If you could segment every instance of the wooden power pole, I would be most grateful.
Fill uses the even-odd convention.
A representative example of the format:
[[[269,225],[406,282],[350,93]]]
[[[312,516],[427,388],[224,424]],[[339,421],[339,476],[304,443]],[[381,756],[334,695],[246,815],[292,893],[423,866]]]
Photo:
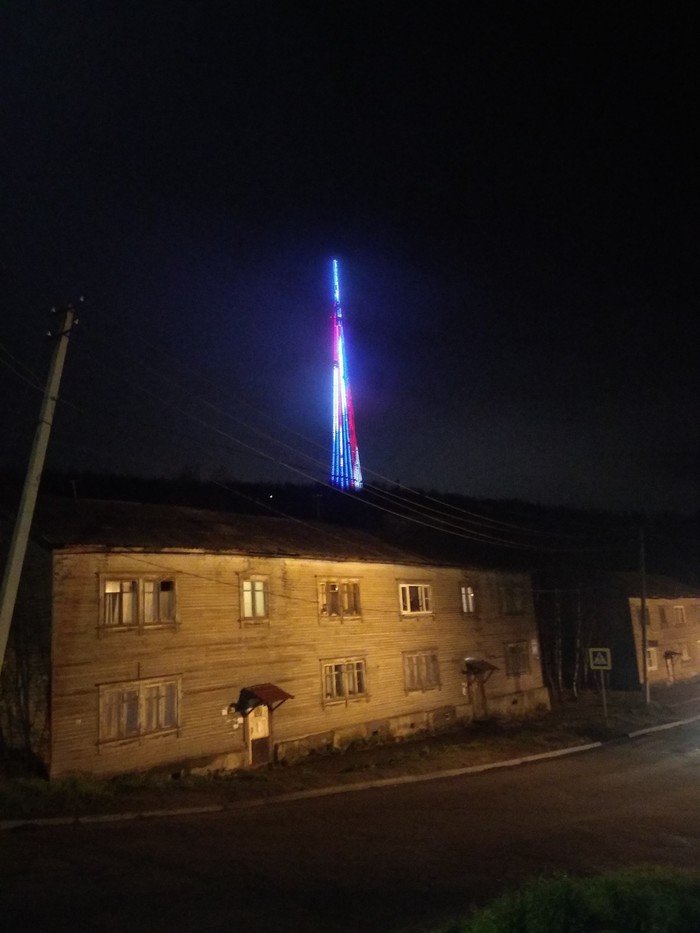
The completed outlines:
[[[61,379],[70,333],[76,319],[73,305],[53,312],[57,315],[57,326],[52,335],[56,340],[38,423],[35,434],[15,525],[5,568],[0,595],[0,671],[3,663],[32,521]]]
[[[644,528],[642,524],[639,534],[640,555],[639,559],[640,575],[640,617],[642,641],[642,663],[644,696],[646,705],[650,705],[650,688],[648,664],[648,614],[646,594],[646,554]]]

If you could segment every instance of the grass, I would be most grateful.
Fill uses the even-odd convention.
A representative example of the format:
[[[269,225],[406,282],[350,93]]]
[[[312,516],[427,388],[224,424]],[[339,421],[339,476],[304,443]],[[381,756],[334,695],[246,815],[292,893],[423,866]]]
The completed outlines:
[[[626,933],[693,933],[700,928],[700,874],[657,867],[638,866],[585,878],[561,874],[536,878],[519,889],[506,893],[465,920],[451,925],[442,933],[596,933],[600,931]]]

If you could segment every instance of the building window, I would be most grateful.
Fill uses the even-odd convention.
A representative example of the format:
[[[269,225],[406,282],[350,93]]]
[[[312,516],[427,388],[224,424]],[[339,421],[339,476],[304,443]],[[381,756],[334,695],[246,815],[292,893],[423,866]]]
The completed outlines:
[[[673,607],[674,619],[674,623],[677,625],[686,624],[685,607],[682,605],[677,605]]]
[[[440,687],[438,654],[436,649],[417,651],[403,653],[404,682],[406,691],[423,691]]]
[[[682,661],[687,662],[692,660],[692,658],[689,645],[686,643],[682,643],[680,647],[680,653]]]
[[[346,701],[361,698],[367,696],[366,681],[366,668],[364,659],[353,658],[324,661],[322,665],[323,689],[323,697],[325,702]]]
[[[140,578],[106,578],[102,580],[102,624],[104,628],[112,630],[176,624],[176,592],[175,581],[170,578],[138,577]]]
[[[242,603],[242,620],[247,623],[259,622],[268,618],[269,613],[268,602],[268,583],[265,578],[243,578],[241,587]]]
[[[525,610],[525,592],[523,587],[519,586],[504,586],[500,588],[501,603],[501,607],[503,614],[522,614]]]
[[[505,666],[507,675],[518,675],[530,672],[530,662],[527,641],[510,643],[505,645]]]
[[[642,619],[644,619],[648,628],[652,627],[651,626],[651,622],[649,608],[648,606],[645,606],[644,614],[642,617],[642,611],[641,606],[636,609],[636,616],[638,624],[641,628],[642,624]]]
[[[410,614],[429,613],[432,611],[431,588],[430,584],[403,584],[399,584],[401,609],[402,614]]]
[[[668,620],[665,606],[659,606],[658,608],[659,622],[660,628],[668,628]]]
[[[647,671],[654,671],[658,669],[658,664],[657,647],[647,647]]]
[[[319,581],[318,594],[319,613],[322,618],[338,621],[350,618],[358,619],[361,615],[360,592],[360,586],[358,580],[346,580],[342,579]]]
[[[461,607],[462,613],[467,614],[475,613],[475,596],[473,587],[465,584],[460,585]]]
[[[115,741],[175,730],[179,727],[180,689],[179,677],[169,679],[153,680],[104,685],[99,687],[99,738],[101,742]]]

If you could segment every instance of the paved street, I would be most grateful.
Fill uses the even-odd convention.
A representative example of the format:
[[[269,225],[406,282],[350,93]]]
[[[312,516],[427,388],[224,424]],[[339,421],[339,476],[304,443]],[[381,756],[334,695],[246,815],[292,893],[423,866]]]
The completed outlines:
[[[676,728],[582,754],[501,771],[294,802],[274,802],[218,814],[50,828],[27,828],[0,835],[0,862],[3,874],[0,903],[6,930],[83,931],[209,930],[292,931],[422,930],[473,902],[483,902],[508,884],[552,867],[580,872],[644,861],[696,868],[700,862],[700,723]]]

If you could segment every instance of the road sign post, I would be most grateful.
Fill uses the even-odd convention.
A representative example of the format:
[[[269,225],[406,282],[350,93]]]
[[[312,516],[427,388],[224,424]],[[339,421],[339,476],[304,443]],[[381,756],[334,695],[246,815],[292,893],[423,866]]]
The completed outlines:
[[[589,648],[589,666],[591,670],[598,671],[600,680],[605,722],[608,724],[607,702],[604,672],[612,669],[611,649],[606,647],[599,647],[597,648]]]

